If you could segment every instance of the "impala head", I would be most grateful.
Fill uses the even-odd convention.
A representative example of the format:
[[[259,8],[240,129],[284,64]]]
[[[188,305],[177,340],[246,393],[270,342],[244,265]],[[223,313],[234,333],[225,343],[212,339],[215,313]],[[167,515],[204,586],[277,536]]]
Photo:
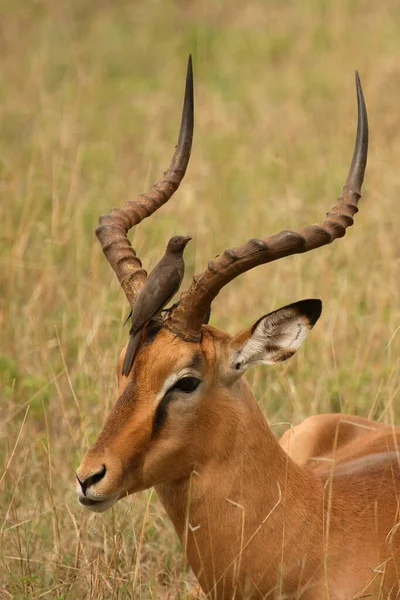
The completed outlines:
[[[352,224],[357,207],[366,164],[368,139],[367,115],[360,83],[357,74],[358,122],[356,143],[349,174],[338,203],[320,224],[304,228],[297,232],[285,231],[264,240],[252,239],[242,246],[225,252],[210,263],[204,272],[195,276],[189,289],[182,294],[180,303],[163,318],[150,322],[144,330],[131,372],[127,378],[121,374],[126,349],[121,354],[118,365],[119,397],[96,443],[86,454],[77,472],[77,490],[81,504],[94,511],[104,511],[125,495],[159,484],[188,477],[193,470],[198,470],[205,459],[212,454],[219,422],[228,420],[231,402],[242,402],[248,392],[247,384],[242,376],[249,367],[259,363],[273,364],[286,360],[296,352],[321,314],[321,301],[313,299],[297,302],[262,317],[247,329],[232,336],[204,323],[212,301],[224,285],[240,274],[256,266],[294,253],[305,252],[331,242],[345,234],[346,227]],[[114,209],[110,215],[102,216],[96,232],[108,260],[115,271],[132,307],[147,276],[127,237],[128,230],[155,211],[170,198],[184,176],[190,155],[193,130],[193,89],[192,66],[189,58],[182,122],[177,147],[170,166],[163,179],[137,202],[128,202],[122,210]],[[175,237],[169,243],[180,248],[191,238]]]

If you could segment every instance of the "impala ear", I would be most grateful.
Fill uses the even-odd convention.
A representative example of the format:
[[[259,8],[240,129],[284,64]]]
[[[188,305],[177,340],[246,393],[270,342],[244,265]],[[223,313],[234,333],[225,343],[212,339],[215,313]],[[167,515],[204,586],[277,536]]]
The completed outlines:
[[[322,308],[322,302],[317,299],[307,299],[281,308],[260,318],[252,327],[234,337],[231,342],[232,352],[230,358],[230,367],[232,371],[241,374],[249,367],[261,362],[268,364],[274,364],[287,360],[297,351],[320,316]]]

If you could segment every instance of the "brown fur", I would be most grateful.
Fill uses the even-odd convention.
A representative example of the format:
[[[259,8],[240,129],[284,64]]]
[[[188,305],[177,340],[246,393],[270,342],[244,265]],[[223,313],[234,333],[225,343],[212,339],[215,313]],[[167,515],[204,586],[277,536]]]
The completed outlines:
[[[364,419],[342,415],[324,415],[312,417],[285,434],[278,444],[263,416],[245,379],[229,377],[228,358],[238,342],[247,339],[243,334],[233,338],[209,326],[204,326],[202,343],[183,342],[167,330],[162,330],[151,344],[140,346],[130,377],[119,377],[119,398],[97,442],[87,453],[78,471],[79,478],[84,479],[106,465],[107,475],[93,487],[99,497],[121,496],[154,486],[181,540],[189,561],[203,589],[212,598],[223,599],[300,598],[304,600],[345,600],[365,596],[371,598],[396,598],[400,588],[400,547],[398,499],[400,491],[399,451],[400,430]],[[201,352],[200,376],[203,382],[196,393],[169,402],[167,420],[155,440],[150,437],[158,394],[168,376],[190,363],[195,352]],[[124,350],[119,359],[118,374],[124,358]]]

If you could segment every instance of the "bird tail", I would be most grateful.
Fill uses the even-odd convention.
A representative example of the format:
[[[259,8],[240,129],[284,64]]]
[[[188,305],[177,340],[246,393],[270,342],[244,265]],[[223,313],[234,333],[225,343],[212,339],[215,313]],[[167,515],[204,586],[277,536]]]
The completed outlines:
[[[137,349],[140,339],[141,331],[140,329],[137,333],[131,334],[125,356],[122,371],[123,376],[128,376],[131,370]]]

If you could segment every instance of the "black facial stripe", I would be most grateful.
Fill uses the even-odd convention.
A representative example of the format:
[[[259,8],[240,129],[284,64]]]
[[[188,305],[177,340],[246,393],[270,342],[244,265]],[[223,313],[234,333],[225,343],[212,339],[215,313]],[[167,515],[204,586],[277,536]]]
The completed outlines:
[[[168,405],[171,400],[173,396],[173,391],[176,383],[176,381],[166,393],[163,398],[158,405],[156,409],[153,421],[152,431],[151,436],[152,438],[158,435],[166,420],[168,412]],[[202,355],[200,351],[196,351],[193,356],[191,361],[187,366],[186,364],[185,370],[191,370],[200,371],[203,364],[203,359]]]
[[[155,437],[160,431],[166,420],[167,416],[167,408],[170,401],[173,395],[172,390],[169,390],[158,405],[156,409],[154,417],[153,422],[151,437]]]

